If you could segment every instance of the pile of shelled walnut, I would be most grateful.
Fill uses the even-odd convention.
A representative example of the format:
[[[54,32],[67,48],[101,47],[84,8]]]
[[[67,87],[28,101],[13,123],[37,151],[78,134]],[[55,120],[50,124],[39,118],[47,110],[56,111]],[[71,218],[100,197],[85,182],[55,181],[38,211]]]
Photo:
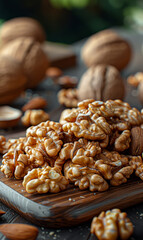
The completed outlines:
[[[50,121],[44,122],[38,125],[28,128],[26,132],[26,137],[13,140],[11,139],[7,141],[2,135],[0,141],[0,152],[4,154],[1,167],[1,171],[9,178],[14,177],[17,179],[23,179],[23,185],[28,193],[43,193],[50,192],[54,193],[66,189],[69,183],[73,183],[81,189],[88,189],[91,191],[106,191],[110,185],[115,186],[125,183],[135,171],[135,175],[139,177],[143,180],[143,162],[141,156],[134,156],[131,150],[132,141],[131,134],[132,130],[137,127],[141,130],[143,122],[143,114],[135,108],[131,108],[129,104],[118,100],[109,100],[105,102],[95,101],[91,100],[85,100],[79,103],[77,108],[66,111],[66,114],[63,113],[60,123]],[[139,139],[139,135],[135,137]]]

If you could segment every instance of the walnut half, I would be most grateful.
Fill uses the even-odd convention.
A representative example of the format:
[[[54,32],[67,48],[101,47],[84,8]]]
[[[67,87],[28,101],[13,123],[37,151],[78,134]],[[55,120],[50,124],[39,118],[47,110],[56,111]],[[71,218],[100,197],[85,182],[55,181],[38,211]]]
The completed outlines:
[[[55,168],[52,168],[48,166],[47,167],[34,169],[28,172],[28,174],[24,177],[23,184],[23,185],[28,193],[48,193],[46,192],[56,193],[66,189],[69,182],[68,181],[61,173],[59,169]]]
[[[99,240],[117,240],[118,238],[122,240],[126,240],[127,239],[132,235],[133,231],[133,225],[125,212],[121,212],[120,209],[113,209],[105,212],[101,212],[99,216],[93,218],[91,226],[91,234],[92,234],[96,235]]]

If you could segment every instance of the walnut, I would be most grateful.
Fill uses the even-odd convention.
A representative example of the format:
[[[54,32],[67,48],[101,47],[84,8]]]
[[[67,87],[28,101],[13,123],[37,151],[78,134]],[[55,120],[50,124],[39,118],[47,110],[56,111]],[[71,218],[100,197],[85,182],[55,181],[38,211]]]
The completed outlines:
[[[114,186],[117,186],[123,183],[126,183],[128,178],[130,178],[130,176],[133,172],[133,167],[131,166],[127,166],[120,169],[120,170],[115,173],[114,174],[111,180],[110,179],[110,184]]]
[[[104,211],[100,213],[101,214],[97,217],[94,217],[92,221],[91,226],[90,232],[96,236],[97,236],[98,239],[103,240],[116,240],[119,238],[123,240],[125,240],[129,238],[132,235],[133,231],[133,225],[125,212],[122,212],[118,209],[114,209],[104,212]]]
[[[112,30],[105,30],[91,36],[87,41],[83,47],[82,49],[81,56],[85,64],[89,67],[93,65],[95,66],[99,64],[108,64],[114,66],[119,70],[121,70],[126,67],[126,66],[129,62],[131,58],[131,48],[128,42],[124,39],[120,37],[117,33]]]
[[[27,172],[33,168],[32,164],[29,163],[28,158],[26,154],[20,153],[17,158],[16,160],[15,167],[14,175],[16,179],[22,179],[27,173]]]
[[[78,99],[78,93],[76,88],[74,89],[68,88],[70,89],[63,89],[58,92],[58,100],[61,105],[65,105],[67,107],[77,107]]]
[[[59,123],[63,124],[67,122],[65,119],[66,116],[73,112],[74,109],[66,109],[62,111],[59,121]],[[76,109],[75,108],[75,110],[76,110]]]
[[[135,175],[139,177],[140,177],[141,180],[143,180],[143,161],[141,157],[142,156],[128,156],[129,160],[129,165],[132,166],[132,167],[135,171]]]
[[[97,142],[91,141],[93,142],[88,141],[85,139],[79,139],[78,141],[74,142],[73,149],[72,148],[70,159],[71,159],[73,163],[78,164],[82,166],[88,166],[92,167],[94,164],[94,162],[93,157],[101,152],[101,149],[99,143]]]
[[[7,178],[9,178],[13,177],[15,168],[13,158],[14,160],[14,152],[10,151],[11,152],[6,153],[3,157],[1,168],[1,171],[5,174]]]
[[[49,130],[44,141],[44,144],[47,154],[52,157],[56,156],[60,150],[62,145],[63,145],[63,142],[59,139],[59,135],[53,130],[50,131]]]
[[[105,164],[109,164],[114,167],[120,167],[127,166],[129,162],[128,159],[128,157],[124,155],[122,155],[115,151],[109,151],[105,149],[99,154],[100,155],[95,156],[95,160],[103,160]]]
[[[95,156],[95,161],[94,168],[97,169],[104,178],[109,180],[113,178],[114,178],[115,173],[120,170],[124,168],[124,167],[129,165],[129,162],[127,157],[123,155],[120,155],[118,152],[112,151],[103,150],[100,154]]]
[[[115,143],[115,150],[121,152],[119,151],[123,151],[129,148],[131,139],[130,138],[130,131],[128,130],[124,130],[118,138],[116,138]]]
[[[21,17],[19,18],[14,18],[10,20],[5,22],[2,27],[0,35],[1,40],[2,44],[4,44],[22,36],[26,37],[31,37],[40,43],[45,41],[45,34],[44,30],[38,21],[34,19],[26,17]]]
[[[3,157],[1,168],[1,171],[7,176],[5,177],[12,178],[13,176],[17,179],[22,179],[27,173],[30,170],[34,167],[35,167],[29,160],[27,155],[21,150],[19,146],[16,148],[13,149],[15,150],[10,149]]]
[[[36,87],[38,83],[44,79],[45,75],[45,73],[49,64],[46,54],[43,50],[40,44],[31,37],[19,37],[9,42],[5,45],[3,47],[1,50],[1,55],[10,58],[14,59],[19,63],[21,64],[23,68],[24,74],[26,77],[26,79],[24,87],[31,88],[32,88]],[[18,94],[19,92],[18,85],[21,85],[22,78],[21,81],[17,80],[17,87],[14,91]],[[14,84],[10,84],[11,87]]]
[[[143,73],[142,72],[138,72],[134,75],[132,75],[127,78],[127,81],[131,86],[136,87],[143,81]]]
[[[110,134],[111,130],[111,128],[110,126],[105,119],[106,118],[101,117],[97,118],[94,119],[94,114],[92,118],[89,117],[84,114],[82,115],[79,114],[79,115],[77,118],[75,123],[66,123],[63,125],[63,129],[64,131],[73,132],[75,136],[79,138],[84,137],[85,139],[94,140],[101,140],[105,139],[107,134]]]
[[[5,147],[6,143],[6,138],[4,136],[0,136],[0,153],[3,154],[7,152],[7,148]]]
[[[119,72],[115,67],[107,65],[98,65],[90,68],[84,73],[80,80],[78,88],[78,94],[79,100],[82,100],[92,98],[99,101],[105,101],[109,99],[119,99],[123,100],[125,93],[125,89],[123,80],[121,77]]]
[[[88,167],[83,167],[80,165],[75,164],[70,161],[69,161],[65,163],[64,168],[64,174],[67,179],[70,179],[68,180],[76,185],[74,186],[78,186],[81,190],[88,189],[88,187],[90,191],[105,191],[109,188],[108,184],[99,173],[99,171],[95,169]]]
[[[143,150],[143,129],[139,127],[135,127],[131,129],[131,138],[130,149],[131,155],[135,155],[137,156],[142,154]]]
[[[67,76],[63,76],[59,78],[57,82],[61,88],[66,88],[64,89],[72,88],[76,88],[77,84],[78,81],[76,77]]]
[[[36,126],[29,127],[26,131],[26,136],[28,137],[32,136],[30,137],[46,137],[48,131],[51,130],[55,130],[57,133],[62,131],[62,125],[59,123],[51,121],[45,121],[47,122],[43,122],[39,124]]]
[[[62,191],[66,189],[69,182],[68,181],[61,173],[57,168],[52,168],[48,166],[47,167],[40,169],[41,168],[34,169],[28,172],[28,174],[24,177],[23,184],[23,185],[28,193],[48,193],[46,192],[56,193]]]
[[[44,121],[47,121],[49,118],[49,114],[45,112],[42,110],[27,110],[21,120],[22,120],[23,125],[27,127],[31,125],[36,125]]]
[[[27,80],[27,79],[23,71],[21,64],[14,59],[10,57],[2,56],[0,56],[0,105],[3,104],[8,104],[12,102],[14,100],[24,91]]]

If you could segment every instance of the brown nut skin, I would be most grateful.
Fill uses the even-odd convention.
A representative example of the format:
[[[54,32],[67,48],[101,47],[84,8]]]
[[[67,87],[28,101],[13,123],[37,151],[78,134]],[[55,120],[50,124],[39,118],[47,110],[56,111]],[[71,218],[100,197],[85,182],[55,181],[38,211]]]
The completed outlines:
[[[142,154],[143,150],[143,129],[139,127],[135,127],[131,129],[131,136],[130,151],[131,155],[138,156]]]
[[[26,17],[23,17],[19,18],[15,18],[11,20],[5,22],[2,26],[0,34],[1,41],[2,45],[15,39],[21,37],[31,37],[37,41],[41,43],[45,41],[46,37],[44,30],[40,24],[39,22],[34,19]]]
[[[48,66],[48,61],[47,57],[41,47],[41,45],[32,38],[25,37],[21,37],[14,40],[5,45],[0,51],[1,55],[11,57],[15,59],[21,63],[23,67],[25,75],[26,75],[28,81],[26,86],[27,88],[31,88],[36,87],[39,82],[42,81],[45,76],[46,71]]]
[[[9,57],[4,56],[0,56],[0,105],[3,104],[8,104],[10,103],[18,97],[25,88],[27,81],[27,79],[25,75],[22,67],[20,63],[13,59]]]
[[[138,97],[142,105],[143,105],[143,81],[141,81],[138,86]]]
[[[99,64],[107,64],[115,66],[118,70],[121,70],[125,68],[129,62],[131,58],[131,48],[128,42],[120,37],[117,33],[111,30],[105,30],[91,36],[87,41],[85,44],[82,49],[81,54],[82,59],[87,67],[89,67],[93,65],[95,66]]]
[[[78,88],[78,96],[79,100],[90,99],[94,99],[100,101],[105,101],[109,99],[119,99],[123,100],[125,92],[125,88],[123,80],[120,75],[119,71],[114,67],[109,65],[97,65],[96,67],[92,67],[87,70],[83,75],[80,81]]]

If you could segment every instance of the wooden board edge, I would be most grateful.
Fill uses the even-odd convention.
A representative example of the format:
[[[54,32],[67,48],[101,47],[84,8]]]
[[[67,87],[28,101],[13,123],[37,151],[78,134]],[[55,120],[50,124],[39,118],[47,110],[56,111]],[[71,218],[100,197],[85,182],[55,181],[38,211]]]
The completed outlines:
[[[85,202],[86,206],[82,204],[78,204],[74,202],[68,206],[61,206],[57,204],[54,206],[45,206],[41,204],[35,202],[25,197],[0,181],[0,191],[1,201],[9,207],[13,209],[26,219],[36,224],[41,226],[58,228],[59,227],[67,227],[77,225],[84,222],[92,219],[95,215],[100,213],[101,211],[114,208],[118,208],[122,209],[133,205],[139,203],[143,201],[143,182],[138,185],[134,191],[128,191],[123,195],[119,195],[113,199],[111,196],[113,194],[110,190],[106,192],[106,198],[102,192],[103,197],[103,201],[100,197],[97,202],[96,198],[92,197],[90,201],[89,200]]]

